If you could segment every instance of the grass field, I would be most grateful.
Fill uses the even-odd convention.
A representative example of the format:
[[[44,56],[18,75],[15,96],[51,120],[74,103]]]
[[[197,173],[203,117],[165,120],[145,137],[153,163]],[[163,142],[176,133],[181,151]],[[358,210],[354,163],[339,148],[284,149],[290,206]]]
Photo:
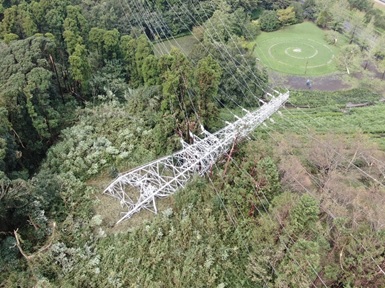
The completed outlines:
[[[274,70],[288,74],[314,76],[327,74],[335,72],[337,68],[335,64],[335,57],[339,51],[337,47],[328,45],[324,39],[324,31],[320,29],[313,23],[306,22],[300,24],[289,26],[276,32],[262,33],[253,44],[255,44],[255,56],[267,66]]]
[[[181,37],[177,38],[156,43],[154,46],[154,51],[156,56],[160,56],[169,53],[173,47],[177,48],[181,50],[187,55],[191,52],[195,44],[199,43],[198,42],[195,37],[191,35]]]
[[[283,117],[274,117],[275,123],[267,128],[262,128],[258,131],[277,132],[284,133],[289,132],[301,134],[312,132],[323,134],[324,133],[331,133],[348,135],[359,132],[367,135],[381,146],[385,150],[385,104],[378,100],[382,98],[380,94],[361,89],[355,89],[348,91],[325,92],[309,91],[298,91],[291,93],[288,103],[294,106],[305,107],[309,108],[292,108],[282,109]],[[374,105],[357,108],[346,108],[346,104],[351,103],[364,103],[366,102]]]

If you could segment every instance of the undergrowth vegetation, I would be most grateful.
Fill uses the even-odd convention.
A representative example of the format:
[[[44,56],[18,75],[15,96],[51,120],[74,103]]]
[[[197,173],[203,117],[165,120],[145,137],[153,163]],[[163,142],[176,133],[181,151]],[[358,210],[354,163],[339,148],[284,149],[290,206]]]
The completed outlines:
[[[270,125],[264,130],[270,132],[274,131],[287,132],[292,132],[300,134],[315,133],[328,133],[330,132],[347,135],[358,133],[368,134],[374,140],[382,146],[380,147],[385,147],[385,140],[383,136],[385,132],[385,128],[383,124],[385,121],[385,105],[381,100],[383,99],[381,94],[365,89],[352,89],[354,90],[330,92],[310,91],[293,91],[287,105],[286,109],[282,111],[284,117],[273,117],[278,125]]]
[[[137,219],[134,225],[112,230],[110,220],[104,214],[116,215],[115,206],[110,211],[98,212],[98,194],[102,192],[85,181],[108,183],[117,173],[158,157],[152,138],[161,128],[152,120],[157,114],[156,90],[142,90],[126,104],[115,101],[113,94],[102,98],[97,106],[79,111],[78,124],[63,131],[61,141],[51,148],[41,170],[34,180],[41,189],[60,191],[62,206],[56,208],[55,225],[47,219],[37,225],[45,227],[46,243],[41,243],[42,251],[28,250],[28,242],[21,244],[27,257],[26,261],[16,260],[17,248],[3,255],[3,272],[7,277],[1,279],[5,286],[29,286],[28,279],[33,277],[34,285],[48,287],[68,286],[81,287],[184,287],[188,286],[233,287],[273,287],[322,285],[321,279],[328,286],[344,283],[353,286],[367,286],[378,287],[385,284],[377,268],[384,263],[382,201],[384,190],[372,179],[361,174],[356,167],[378,179],[384,173],[379,161],[385,161],[385,154],[365,136],[356,134],[346,138],[326,135],[321,137],[317,131],[312,134],[299,136],[294,128],[290,130],[277,118],[274,131],[260,129],[254,136],[254,140],[235,146],[232,157],[224,157],[205,178],[197,178],[187,187],[170,198],[169,206],[161,209],[159,214],[143,220]],[[325,101],[339,103],[349,99],[346,93]],[[306,98],[299,93],[291,100],[300,106]],[[283,119],[295,122],[299,114],[290,114],[288,110]],[[9,264],[20,268],[9,270]],[[378,105],[366,109],[383,107]]]

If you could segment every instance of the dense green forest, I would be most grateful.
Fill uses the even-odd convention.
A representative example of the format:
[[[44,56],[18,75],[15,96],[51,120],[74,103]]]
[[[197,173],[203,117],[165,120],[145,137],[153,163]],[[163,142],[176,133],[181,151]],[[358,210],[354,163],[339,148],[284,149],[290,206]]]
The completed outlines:
[[[362,52],[359,61],[373,64],[378,70],[385,69],[383,39],[378,36],[374,45],[357,30],[380,35],[385,29],[385,14],[368,0],[310,0],[303,1],[281,0],[143,0],[0,0],[0,287],[385,287],[385,225],[384,221],[385,125],[382,86],[373,87],[364,78],[353,90],[332,92],[312,91],[293,91],[282,118],[258,129],[248,140],[235,146],[232,157],[222,158],[206,177],[194,179],[189,186],[160,203],[160,214],[151,215],[144,212],[116,226],[120,209],[119,202],[100,193],[120,173],[180,149],[180,138],[191,144],[191,132],[199,134],[200,124],[211,133],[243,113],[241,107],[257,109],[260,103],[269,99],[265,91],[285,89],[269,78],[269,71],[254,55],[248,41],[257,41],[261,31],[272,31],[305,21],[312,21],[324,29],[326,39],[335,39],[335,33],[342,33],[351,46]],[[192,34],[194,42],[188,53],[176,47],[157,54],[153,45],[165,45],[163,41]],[[346,104],[359,104],[368,103],[364,108],[346,108]],[[340,10],[333,9],[337,4],[344,8]]]

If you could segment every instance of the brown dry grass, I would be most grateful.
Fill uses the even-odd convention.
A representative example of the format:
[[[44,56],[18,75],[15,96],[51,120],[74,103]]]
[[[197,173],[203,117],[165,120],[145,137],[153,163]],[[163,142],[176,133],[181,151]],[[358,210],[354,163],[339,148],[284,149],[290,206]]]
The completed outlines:
[[[385,187],[385,153],[365,135],[359,134],[349,138],[344,135],[329,134],[312,136],[311,140],[307,139],[308,135],[294,135],[286,134],[273,137],[278,140],[275,150],[281,159],[279,167],[284,188],[293,191],[310,194],[319,199],[323,211],[332,217],[348,217],[352,219],[353,224],[363,221],[369,221],[374,229],[383,229],[385,225]],[[378,183],[382,180],[382,185]]]

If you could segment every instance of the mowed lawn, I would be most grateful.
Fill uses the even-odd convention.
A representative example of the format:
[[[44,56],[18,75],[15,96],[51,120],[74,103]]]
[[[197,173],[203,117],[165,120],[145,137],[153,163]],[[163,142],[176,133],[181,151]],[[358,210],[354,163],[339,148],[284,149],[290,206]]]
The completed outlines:
[[[298,24],[286,27],[278,31],[268,33],[264,32],[252,43],[255,47],[254,53],[257,58],[265,65],[273,70],[288,74],[316,76],[333,73],[337,70],[335,59],[339,52],[339,48],[333,45],[328,45],[324,39],[325,31],[319,28],[315,24],[308,22]],[[341,39],[339,39],[337,43],[341,45]]]

